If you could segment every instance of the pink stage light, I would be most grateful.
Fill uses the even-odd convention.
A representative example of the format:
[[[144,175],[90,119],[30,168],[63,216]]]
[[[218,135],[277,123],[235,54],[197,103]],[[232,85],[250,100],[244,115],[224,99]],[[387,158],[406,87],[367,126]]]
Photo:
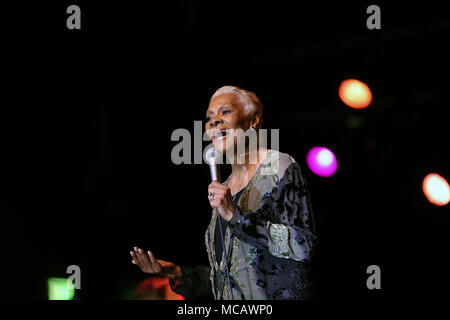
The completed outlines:
[[[335,174],[338,166],[336,158],[333,152],[327,148],[318,146],[309,150],[306,157],[307,164],[311,171],[318,175],[322,177],[329,177]]]

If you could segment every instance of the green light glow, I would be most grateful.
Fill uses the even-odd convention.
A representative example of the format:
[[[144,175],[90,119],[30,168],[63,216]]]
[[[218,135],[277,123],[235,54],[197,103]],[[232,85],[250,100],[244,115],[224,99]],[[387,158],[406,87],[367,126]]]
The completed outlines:
[[[72,300],[74,296],[75,292],[75,289],[72,289],[67,286],[67,279],[63,278],[48,278],[48,294],[49,300]]]
[[[363,126],[364,125],[364,121],[363,117],[356,115],[355,115],[347,118],[346,123],[347,127],[352,129],[355,128],[359,128]]]

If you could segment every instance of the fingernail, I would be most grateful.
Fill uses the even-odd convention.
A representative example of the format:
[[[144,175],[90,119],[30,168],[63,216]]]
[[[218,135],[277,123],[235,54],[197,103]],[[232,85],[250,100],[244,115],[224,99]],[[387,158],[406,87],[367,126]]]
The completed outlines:
[[[143,252],[140,248],[139,251],[138,249],[139,253],[141,253],[142,255]]]
[[[132,260],[132,263],[135,264],[135,262],[136,261]]]
[[[134,250],[137,251],[137,247],[134,247]]]
[[[130,253],[133,257],[133,251],[130,251]]]

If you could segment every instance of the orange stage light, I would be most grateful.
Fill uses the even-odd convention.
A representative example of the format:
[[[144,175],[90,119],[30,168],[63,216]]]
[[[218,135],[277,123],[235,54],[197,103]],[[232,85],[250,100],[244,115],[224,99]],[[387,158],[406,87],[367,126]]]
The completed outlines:
[[[371,91],[368,86],[364,83],[358,80],[354,79],[347,79],[349,80],[344,80],[341,84],[339,88],[339,97],[344,103],[352,108],[356,109],[360,109],[365,108],[369,106],[372,100],[372,95]]]

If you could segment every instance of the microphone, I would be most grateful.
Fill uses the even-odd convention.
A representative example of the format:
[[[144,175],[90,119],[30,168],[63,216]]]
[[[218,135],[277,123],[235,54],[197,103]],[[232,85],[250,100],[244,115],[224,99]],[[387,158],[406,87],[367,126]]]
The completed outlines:
[[[208,164],[209,164],[210,168],[211,177],[212,181],[215,181],[220,182],[220,173],[219,166],[217,163],[218,153],[214,147],[210,147],[206,152],[205,155],[205,159]]]

